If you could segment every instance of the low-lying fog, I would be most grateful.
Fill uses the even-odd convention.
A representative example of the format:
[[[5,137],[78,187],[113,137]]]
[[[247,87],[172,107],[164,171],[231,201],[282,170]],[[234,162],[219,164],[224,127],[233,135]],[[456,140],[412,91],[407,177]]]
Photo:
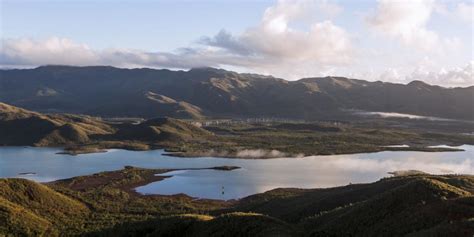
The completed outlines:
[[[400,118],[415,119],[419,120],[440,121],[456,121],[458,120],[444,118],[427,116],[423,116],[410,114],[401,113],[389,112],[373,112],[361,111],[357,111],[353,113],[361,116],[367,116],[385,118]]]

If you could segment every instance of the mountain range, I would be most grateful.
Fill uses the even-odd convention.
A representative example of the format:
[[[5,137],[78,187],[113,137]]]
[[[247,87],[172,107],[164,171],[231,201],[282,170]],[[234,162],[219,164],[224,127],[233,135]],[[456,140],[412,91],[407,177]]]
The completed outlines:
[[[103,66],[74,67],[70,66],[42,66],[34,69],[16,69],[0,70],[0,101],[31,110],[42,112],[74,113],[108,117],[140,117],[147,118],[169,116],[167,117],[200,119],[205,118],[243,118],[268,117],[302,119],[308,120],[346,118],[356,111],[392,112],[466,120],[474,120],[474,86],[463,88],[446,88],[427,84],[421,81],[414,81],[407,84],[397,84],[378,81],[374,82],[340,77],[325,77],[305,78],[295,81],[290,81],[270,76],[240,73],[212,68],[197,68],[186,71],[179,71],[148,69],[125,69]]]

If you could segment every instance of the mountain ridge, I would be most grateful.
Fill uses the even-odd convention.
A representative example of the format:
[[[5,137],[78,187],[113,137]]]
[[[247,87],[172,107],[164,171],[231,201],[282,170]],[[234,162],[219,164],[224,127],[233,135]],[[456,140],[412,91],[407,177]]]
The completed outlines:
[[[50,64],[29,68],[0,68],[0,71],[12,71],[19,70],[17,71],[27,70],[42,69],[42,68],[46,69],[59,68],[57,69],[66,68],[87,68],[108,69],[131,70],[155,71],[174,72],[181,72],[204,71],[225,72],[236,73],[234,74],[257,76],[262,78],[266,78],[279,79],[290,82],[298,82],[303,80],[312,79],[322,79],[326,78],[339,79],[346,79],[365,82],[378,83],[390,84],[399,85],[405,85],[416,84],[420,82],[424,83],[425,85],[439,87],[446,89],[463,88],[470,88],[474,87],[474,85],[466,86],[464,87],[460,86],[450,87],[433,84],[430,84],[421,80],[415,79],[409,82],[405,83],[390,82],[378,80],[372,81],[366,80],[359,78],[352,78],[341,76],[334,76],[330,75],[317,77],[303,77],[296,80],[288,80],[284,78],[275,77],[269,74],[249,73],[242,73],[224,69],[220,68],[210,67],[194,67],[187,70],[174,70],[163,68],[153,68],[145,67],[129,68],[125,68],[117,67],[109,65],[96,65],[78,66],[55,64]]]
[[[235,72],[213,68],[194,68],[187,71],[173,71],[166,69],[153,69],[147,68],[125,69],[108,66],[90,66],[82,67],[53,65],[27,69],[0,70],[0,101],[35,111],[46,112],[77,113],[109,117],[142,117],[147,118],[163,116],[182,118],[201,119],[207,117],[217,118],[280,117],[311,120],[318,119],[337,119],[351,117],[347,110],[358,110],[384,112],[392,112],[466,120],[474,120],[474,111],[471,105],[474,98],[474,86],[449,88],[432,85],[419,81],[402,84],[376,81],[376,82],[340,77],[312,77],[289,81],[271,76]]]

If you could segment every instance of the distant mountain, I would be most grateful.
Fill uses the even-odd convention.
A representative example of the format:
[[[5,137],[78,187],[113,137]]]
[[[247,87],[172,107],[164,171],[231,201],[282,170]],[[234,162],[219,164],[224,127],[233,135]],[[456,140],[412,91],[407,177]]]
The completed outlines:
[[[474,86],[466,88],[446,88],[429,85],[420,81],[414,81],[406,85],[382,82],[372,82],[340,77],[306,78],[295,81],[289,81],[269,76],[246,74],[211,68],[200,68],[183,71],[144,69],[125,69],[103,66],[82,67],[60,66],[44,66],[33,69],[0,70],[0,101],[36,111],[77,113],[110,117],[151,117],[166,116],[180,118],[227,117],[278,117],[302,119],[333,119],[348,115],[348,110],[357,110],[406,113],[420,115],[469,120],[474,120]]]

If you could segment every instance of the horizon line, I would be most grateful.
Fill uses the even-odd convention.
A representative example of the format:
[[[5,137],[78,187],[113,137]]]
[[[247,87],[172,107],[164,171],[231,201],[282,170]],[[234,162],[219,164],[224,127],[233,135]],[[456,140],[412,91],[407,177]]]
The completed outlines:
[[[291,82],[297,82],[306,79],[337,78],[352,80],[358,80],[373,83],[381,82],[382,83],[400,85],[407,85],[411,84],[415,82],[421,82],[427,85],[431,86],[444,88],[448,89],[463,88],[469,88],[474,87],[474,84],[465,87],[459,86],[452,86],[452,87],[433,84],[428,83],[422,80],[413,80],[407,83],[397,82],[384,81],[380,80],[373,81],[365,79],[357,78],[352,78],[344,76],[340,76],[328,75],[324,76],[304,77],[300,78],[296,80],[290,80],[280,77],[276,77],[270,74],[239,72],[226,69],[218,67],[207,66],[197,67],[193,67],[188,69],[168,68],[139,67],[122,67],[110,65],[79,65],[57,64],[46,64],[44,65],[29,66],[17,67],[9,67],[4,65],[0,65],[0,71],[17,70],[33,70],[41,68],[52,67],[59,67],[82,68],[89,68],[96,67],[111,68],[123,70],[148,70],[161,71],[184,72],[189,72],[193,70],[204,69],[209,69],[218,70],[245,75],[255,75],[277,79],[279,79]]]

